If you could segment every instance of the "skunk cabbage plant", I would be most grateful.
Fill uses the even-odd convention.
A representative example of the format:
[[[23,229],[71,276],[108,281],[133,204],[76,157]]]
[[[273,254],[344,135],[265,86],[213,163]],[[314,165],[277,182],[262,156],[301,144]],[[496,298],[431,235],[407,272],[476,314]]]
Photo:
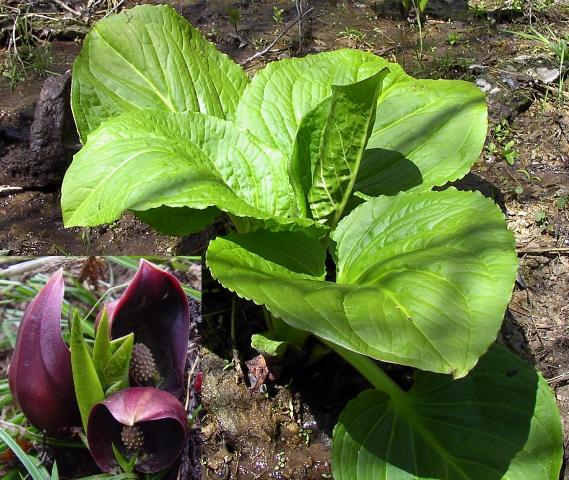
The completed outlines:
[[[483,94],[474,86],[462,81],[417,80],[405,74],[400,66],[367,52],[346,49],[269,63],[250,80],[241,67],[220,52],[170,7],[142,5],[99,21],[88,35],[73,68],[72,109],[84,147],[75,157],[62,186],[62,208],[65,226],[91,226],[114,221],[126,210],[131,210],[159,231],[176,235],[199,230],[223,210],[245,229],[264,227],[276,230],[303,230],[316,235],[323,233],[360,199],[352,194],[357,191],[367,195],[395,194],[406,189],[419,193],[465,175],[483,147],[486,130],[486,110]]]
[[[214,277],[230,290],[267,308],[272,315],[294,328],[313,334],[351,363],[374,387],[348,404],[334,432],[333,471],[336,480],[374,480],[393,476],[402,479],[557,479],[563,455],[560,422],[551,390],[536,371],[502,348],[493,345],[514,285],[517,263],[513,238],[498,207],[481,193],[437,188],[464,176],[479,156],[486,135],[487,115],[483,94],[472,84],[459,81],[413,79],[398,65],[360,50],[342,50],[271,62],[250,80],[241,68],[219,52],[170,7],[144,5],[100,21],[88,35],[73,68],[72,108],[83,145],[67,172],[62,189],[62,212],[66,226],[88,226],[115,221],[128,209],[161,232],[180,235],[201,229],[222,212],[228,213],[238,231],[210,243],[206,260]],[[375,359],[418,368],[412,389],[406,393],[384,373]]]
[[[156,473],[171,465],[179,456],[184,446],[187,433],[187,414],[182,404],[170,393],[151,387],[132,387],[115,393],[93,407],[89,416],[88,441],[91,453],[98,466],[105,472],[115,473],[120,471],[115,449],[125,458],[135,457],[134,470],[144,473]]]
[[[8,374],[10,390],[15,401],[31,424],[40,430],[55,436],[70,435],[70,428],[81,425],[74,389],[70,352],[62,337],[61,328],[61,315],[64,292],[63,271],[60,269],[52,276],[34,299],[28,305],[23,315],[18,332],[16,344],[11,360]]]
[[[134,332],[134,343],[131,367],[131,379],[139,386],[156,386],[177,396],[182,393],[187,354],[190,323],[189,305],[187,297],[176,277],[145,260],[141,260],[138,270],[119,300],[107,305],[111,338],[119,338]]]

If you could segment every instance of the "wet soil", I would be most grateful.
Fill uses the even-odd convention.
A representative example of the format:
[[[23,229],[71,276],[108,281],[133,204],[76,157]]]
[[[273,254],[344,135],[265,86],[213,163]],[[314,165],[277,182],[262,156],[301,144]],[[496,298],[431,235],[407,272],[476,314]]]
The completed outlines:
[[[72,228],[68,229],[64,228],[60,210],[60,192],[29,190],[16,194],[11,194],[0,198],[1,233],[0,250],[2,254],[15,255],[62,254],[74,255],[87,253],[92,254],[102,253],[131,255],[148,254],[171,254],[179,243],[178,239],[161,236],[153,232],[131,214],[125,215],[121,220],[110,225],[91,229]],[[23,222],[24,217],[29,220]]]
[[[556,393],[567,438],[569,430],[569,210],[569,100],[566,89],[560,93],[558,80],[548,81],[542,71],[554,71],[559,64],[543,44],[507,33],[528,27],[527,5],[523,12],[516,2],[475,2],[466,8],[453,8],[445,18],[444,2],[430,2],[436,7],[422,27],[422,53],[417,29],[395,3],[312,0],[302,8],[315,8],[302,23],[289,30],[268,54],[247,62],[254,53],[264,48],[298,15],[293,2],[233,2],[222,0],[213,2],[169,1],[213,42],[252,73],[270,60],[343,47],[367,49],[403,65],[407,72],[418,77],[463,79],[477,83],[488,95],[490,126],[486,147],[463,188],[477,188],[499,201],[516,236],[519,251],[520,273],[503,329],[503,342],[538,366]],[[219,286],[206,283],[200,350],[203,373],[203,417],[202,478],[309,478],[314,469],[324,478],[329,472],[329,449],[331,430],[346,402],[367,385],[345,364],[331,355],[307,368],[301,360],[282,366],[281,376],[263,392],[251,389],[245,363],[258,355],[249,348],[249,334],[263,330],[262,316],[240,301],[236,318],[241,334],[231,342],[230,323],[231,299],[222,294]],[[96,252],[150,254],[200,251],[211,237],[228,229],[223,221],[196,238],[174,239],[153,233],[130,214],[112,225],[88,230],[62,228],[57,184],[41,189],[12,182],[7,185],[23,190],[0,192],[0,248],[18,254]],[[0,83],[0,145],[10,130],[11,145],[27,142],[42,81],[33,78],[12,92]],[[542,32],[545,25],[558,35],[568,34],[568,7],[555,3],[547,7],[534,1],[532,25]],[[57,41],[54,45],[54,72],[65,73],[78,49],[78,41]],[[504,160],[504,146],[512,140],[516,160],[511,166]],[[236,27],[228,21],[229,7],[241,11]],[[235,346],[243,374],[231,362]],[[282,9],[282,24],[274,20],[276,9]],[[406,378],[408,372],[401,371],[397,378]],[[126,1],[125,7],[140,2]]]
[[[307,361],[316,344],[310,340],[303,351],[289,351],[283,360],[260,356],[250,345],[251,334],[266,330],[261,308],[226,291],[204,271],[203,286],[203,320],[199,329],[201,336],[201,369],[203,373],[202,402],[204,409],[202,424],[203,443],[202,447],[203,479],[315,479],[331,478],[330,451],[332,432],[341,411],[349,400],[367,387],[366,381],[341,359],[329,352],[317,361]],[[231,317],[233,317],[235,335],[231,334]]]

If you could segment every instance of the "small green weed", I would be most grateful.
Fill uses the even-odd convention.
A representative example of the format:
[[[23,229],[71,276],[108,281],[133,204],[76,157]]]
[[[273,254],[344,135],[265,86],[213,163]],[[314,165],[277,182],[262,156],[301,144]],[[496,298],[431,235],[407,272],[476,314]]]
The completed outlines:
[[[285,468],[286,466],[286,457],[285,452],[281,452],[277,453],[277,465],[274,466],[274,471],[278,471]]]
[[[469,4],[469,8],[470,12],[475,19],[481,19],[487,16],[488,14],[488,10],[486,4],[484,0],[475,3]]]
[[[432,61],[428,73],[434,78],[448,78],[450,74],[460,74],[460,78],[464,77],[462,74],[468,70],[468,66],[472,64],[474,60],[473,58],[469,58],[458,55],[451,49],[446,49],[443,54],[438,54],[437,47],[433,46],[430,50],[432,57]]]
[[[251,38],[250,41],[251,44],[256,51],[259,51],[266,47],[267,42],[265,38],[261,37],[257,37],[255,38]]]
[[[306,447],[310,444],[310,439],[312,432],[312,430],[308,428],[300,428],[298,435],[303,441]]]
[[[544,233],[551,234],[555,234],[555,226],[549,217],[547,212],[542,209],[534,212],[534,219],[536,223],[540,228],[540,231],[543,235]]]
[[[240,10],[234,7],[229,7],[226,11],[227,16],[229,23],[233,26],[236,33],[237,34],[239,34],[238,29],[238,25],[241,21],[242,19]]]
[[[345,31],[342,31],[337,34],[338,38],[344,38],[349,40],[353,42],[356,46],[360,47],[366,45],[365,39],[366,37],[366,33],[356,28],[352,27],[346,27]]]
[[[503,158],[509,165],[513,165],[519,157],[519,153],[508,122],[506,119],[502,119],[492,130],[490,136],[490,142],[486,145],[486,150],[489,155]]]
[[[460,34],[455,32],[452,32],[447,35],[447,43],[452,46],[456,46],[459,42],[461,38],[461,36]]]
[[[45,40],[38,38],[33,32],[33,24],[30,16],[25,14],[13,17],[13,24],[12,28],[14,33],[9,40],[4,63],[0,68],[0,74],[8,83],[11,89],[12,89],[32,75],[35,74],[42,76],[49,72],[48,68],[52,62],[51,47],[49,39]]]
[[[273,8],[273,15],[272,17],[274,22],[279,25],[283,23],[283,19],[284,9],[279,8],[275,5]]]
[[[567,206],[569,202],[569,194],[565,195],[562,195],[558,196],[555,200],[555,206],[558,211],[564,210]]]

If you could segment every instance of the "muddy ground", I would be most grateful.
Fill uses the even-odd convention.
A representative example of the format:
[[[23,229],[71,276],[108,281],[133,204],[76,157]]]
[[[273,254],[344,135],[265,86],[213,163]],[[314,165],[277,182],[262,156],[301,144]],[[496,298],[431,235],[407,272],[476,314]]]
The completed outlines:
[[[529,24],[552,38],[569,34],[569,7],[561,3],[508,1],[464,4],[459,1],[432,1],[427,19],[422,23],[422,52],[416,24],[402,12],[398,1],[357,2],[312,0],[301,7],[314,10],[281,38],[270,52],[252,61],[246,60],[269,44],[298,14],[294,2],[225,1],[197,2],[169,1],[222,50],[253,72],[270,60],[343,47],[363,48],[402,64],[408,73],[419,77],[464,79],[474,82],[487,93],[491,124],[486,148],[468,178],[459,183],[465,188],[478,188],[500,203],[516,236],[521,270],[503,330],[503,342],[539,366],[557,395],[566,434],[569,430],[569,165],[569,90],[558,82],[559,62],[548,45],[506,32],[527,29]],[[202,352],[204,418],[203,478],[325,478],[329,471],[329,437],[340,410],[366,384],[343,363],[331,357],[326,368],[283,365],[282,377],[263,394],[250,390],[245,362],[255,357],[246,335],[231,342],[228,321],[231,302],[212,281],[204,283],[206,310],[204,314]],[[43,79],[34,76],[12,90],[0,78],[0,176],[0,250],[14,254],[105,252],[147,254],[200,252],[211,236],[228,228],[223,222],[196,238],[177,239],[154,234],[130,214],[112,225],[90,229],[63,229],[59,208],[59,178],[45,178],[45,169],[20,152],[30,148],[47,112],[36,114],[36,128],[32,128]],[[51,71],[61,74],[68,70],[80,46],[82,30],[74,22],[53,35]],[[249,306],[239,303],[237,320],[247,335],[262,328]],[[62,129],[62,147],[54,163],[62,173],[77,143]],[[242,377],[231,362],[235,346],[244,371]],[[236,26],[229,21],[230,7],[240,12]],[[325,399],[317,385],[335,385]],[[65,107],[60,119],[65,125]],[[122,6],[139,3],[128,0]],[[17,158],[27,159],[18,166]]]

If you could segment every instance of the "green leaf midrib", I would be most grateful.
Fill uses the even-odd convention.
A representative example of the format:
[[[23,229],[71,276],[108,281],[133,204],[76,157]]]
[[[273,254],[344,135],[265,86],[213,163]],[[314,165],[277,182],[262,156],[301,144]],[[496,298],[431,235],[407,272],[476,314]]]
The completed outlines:
[[[417,432],[426,442],[443,460],[445,462],[447,474],[447,480],[451,480],[448,476],[448,465],[460,475],[463,480],[478,480],[469,477],[456,461],[459,460],[452,455],[442,446],[437,438],[433,436],[431,432],[424,425],[420,417],[413,408],[414,404],[410,402],[402,409],[398,408],[398,405],[389,400],[395,410],[410,427],[411,433]],[[407,395],[413,398],[412,389]],[[452,480],[457,480],[453,478]]]
[[[337,209],[332,222],[332,230],[337,225],[341,218],[348,202],[350,198],[357,178],[357,174],[351,175],[350,180],[344,193],[343,194],[343,199],[338,210]],[[358,148],[357,159],[354,170],[358,172],[363,158],[363,154],[369,142],[369,138],[364,140]],[[375,116],[373,112],[367,119],[365,124],[366,128],[366,131],[369,131],[369,127],[372,120],[375,121]],[[380,83],[378,88],[380,88],[383,81],[383,78]]]
[[[322,186],[331,204],[336,205],[329,191],[328,186],[323,180],[324,179],[323,170],[323,156],[325,144],[330,144],[326,140],[327,136],[326,134],[330,125],[333,120],[333,116],[338,100],[339,99],[334,100],[327,117],[326,118],[325,123],[321,131],[321,136],[319,144],[319,150],[320,154],[318,159],[317,168],[315,168],[315,175],[319,166],[320,173],[319,178],[322,182]],[[298,120],[297,135],[301,125],[302,119]],[[308,212],[314,214],[310,205],[311,202],[309,200]],[[320,103],[322,104],[329,98],[333,98],[333,95],[330,95]],[[319,177],[314,176],[313,175],[312,185],[314,185],[314,180]],[[322,220],[322,218],[318,215],[317,220]],[[312,187],[307,194],[310,195]],[[333,230],[334,226],[331,226],[331,230]],[[336,175],[336,170],[334,167],[334,171]],[[309,111],[306,115],[310,113]]]

